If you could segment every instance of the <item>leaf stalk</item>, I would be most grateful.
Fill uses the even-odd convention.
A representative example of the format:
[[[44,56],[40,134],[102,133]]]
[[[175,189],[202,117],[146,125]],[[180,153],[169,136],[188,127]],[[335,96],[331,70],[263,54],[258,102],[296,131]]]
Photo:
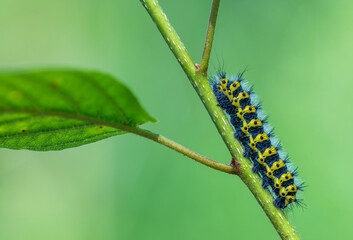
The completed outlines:
[[[150,132],[150,131],[139,128],[135,128],[137,129],[133,129],[133,133],[144,137],[154,141],[161,144],[182,154],[204,165],[214,169],[220,171],[231,174],[238,174],[239,172],[239,168],[238,168],[225,164],[212,160],[197,153],[171,140],[161,135]]]

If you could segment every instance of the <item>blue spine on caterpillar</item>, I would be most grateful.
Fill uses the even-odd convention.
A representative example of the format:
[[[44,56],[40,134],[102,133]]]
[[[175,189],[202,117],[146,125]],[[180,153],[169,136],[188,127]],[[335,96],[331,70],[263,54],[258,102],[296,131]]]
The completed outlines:
[[[289,161],[288,155],[283,152],[280,144],[273,134],[273,129],[268,125],[266,116],[263,111],[259,102],[251,87],[243,81],[243,73],[233,78],[228,78],[226,74],[219,72],[213,80],[212,87],[220,107],[229,115],[231,123],[235,130],[235,138],[242,143],[244,150],[243,155],[252,160],[253,164],[252,170],[262,178],[262,187],[266,189],[270,189],[274,196],[274,205],[282,210],[287,207],[292,203],[296,203],[300,205],[301,201],[296,198],[297,192],[303,189],[303,184],[298,182],[296,177],[297,173],[296,169],[290,172],[288,165]]]

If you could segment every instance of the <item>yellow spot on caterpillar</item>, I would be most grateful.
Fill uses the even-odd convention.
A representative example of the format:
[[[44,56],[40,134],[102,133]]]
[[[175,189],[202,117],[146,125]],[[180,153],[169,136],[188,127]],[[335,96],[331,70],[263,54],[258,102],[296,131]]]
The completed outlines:
[[[240,87],[240,83],[238,81],[234,81],[230,86],[230,89],[232,93],[238,88]]]
[[[240,107],[240,105],[238,99],[234,97],[232,103],[232,105],[236,107]]]
[[[281,158],[280,160],[273,163],[271,167],[271,170],[274,171],[279,169],[285,166],[285,164]]]
[[[255,151],[257,151],[256,144],[254,141],[252,136],[250,136],[249,140],[250,138],[250,143],[249,144],[250,148],[254,150]]]
[[[218,91],[223,92],[223,87],[220,85],[218,85],[216,86]]]
[[[270,146],[272,147],[268,148],[264,151],[263,155],[265,158],[273,155],[277,153],[277,152],[274,146]]]
[[[241,92],[240,92],[237,97],[239,99],[237,100],[245,99],[250,97],[248,93],[245,91]]]
[[[296,201],[294,200],[296,199],[295,196],[289,195],[291,196],[287,196],[286,199],[290,202]]]
[[[266,165],[264,161],[264,157],[263,156],[260,152],[259,150],[258,155],[259,156],[257,160],[259,163],[259,164],[264,165]]]
[[[260,119],[253,119],[248,123],[249,127],[255,127],[262,126],[262,121],[261,123]]]
[[[220,82],[223,87],[223,88],[227,88],[228,83],[228,79],[226,78],[222,78],[220,81]]]
[[[249,134],[248,130],[248,126],[246,122],[244,120],[243,125],[243,127],[241,129],[244,134],[247,135]]]
[[[273,173],[270,168],[271,167],[269,167],[266,165],[265,165],[267,173],[266,172],[266,176],[272,179],[274,178]]]
[[[26,132],[26,129],[22,129],[21,132],[24,133]]]
[[[290,172],[288,172],[282,175],[281,176],[279,180],[281,183],[288,181],[292,179],[293,179],[293,177]]]
[[[222,88],[223,94],[226,95],[227,95],[227,89],[226,88]]]
[[[245,113],[255,113],[256,112],[256,108],[254,106],[250,105],[247,106],[243,109]]]
[[[237,114],[238,118],[239,118],[244,121],[245,125],[246,123],[244,120],[244,113],[242,109],[240,108],[238,108],[238,113]]]
[[[290,203],[295,201],[296,197],[291,195],[287,196],[286,197],[285,206],[286,206]]]
[[[287,193],[286,188],[282,187],[284,188],[281,188],[279,192],[280,196],[285,197],[286,197]]]
[[[274,181],[274,185],[276,188],[280,188],[281,187],[281,183],[279,179],[277,178],[275,178]]]
[[[229,100],[232,100],[233,96],[233,94],[229,89],[227,92],[227,96]]]
[[[268,140],[269,140],[269,138],[267,134],[265,133],[261,133],[263,134],[258,134],[254,140],[256,142],[262,142]]]
[[[297,188],[296,184],[292,184],[294,185],[291,185],[287,187],[286,188],[286,192],[291,192],[296,193],[297,192]]]

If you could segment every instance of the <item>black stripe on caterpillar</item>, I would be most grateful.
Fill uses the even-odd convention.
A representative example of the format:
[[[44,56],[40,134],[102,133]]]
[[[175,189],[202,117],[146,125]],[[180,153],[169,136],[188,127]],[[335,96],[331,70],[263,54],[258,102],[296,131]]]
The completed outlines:
[[[303,189],[303,184],[298,182],[297,177],[297,170],[289,171],[289,156],[282,151],[281,145],[276,139],[273,130],[267,123],[267,117],[262,110],[257,98],[252,89],[248,84],[244,82],[243,73],[237,75],[234,79],[228,78],[225,73],[218,72],[213,81],[212,87],[220,107],[229,115],[231,123],[235,130],[235,138],[241,142],[244,148],[244,156],[252,160],[253,164],[252,170],[262,178],[262,187],[266,189],[270,189],[274,196],[274,205],[278,208],[282,209],[287,208],[289,204],[294,203],[301,205],[301,200],[297,199],[296,194]]]

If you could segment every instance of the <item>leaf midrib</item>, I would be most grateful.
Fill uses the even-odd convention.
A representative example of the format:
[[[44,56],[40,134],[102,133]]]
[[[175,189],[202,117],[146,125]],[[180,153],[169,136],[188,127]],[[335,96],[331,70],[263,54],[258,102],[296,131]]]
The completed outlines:
[[[2,109],[1,111],[0,109],[0,114],[5,113],[12,113],[17,114],[21,113],[26,114],[31,114],[35,115],[48,116],[60,117],[70,119],[78,120],[86,122],[93,123],[99,125],[108,126],[116,129],[125,131],[130,132],[135,132],[132,130],[137,128],[137,126],[134,126],[117,123],[107,121],[96,118],[90,117],[83,115],[79,114],[73,115],[61,112],[57,112],[55,111],[49,112],[30,110],[20,110],[6,109]]]
[[[107,132],[105,133],[98,134],[94,136],[93,136],[80,140],[73,141],[67,142],[60,144],[53,145],[45,147],[26,147],[26,149],[31,150],[36,150],[40,149],[42,150],[51,149],[57,147],[73,144],[75,143],[88,142],[92,139],[101,137],[102,136],[112,136],[117,135],[116,132]]]

